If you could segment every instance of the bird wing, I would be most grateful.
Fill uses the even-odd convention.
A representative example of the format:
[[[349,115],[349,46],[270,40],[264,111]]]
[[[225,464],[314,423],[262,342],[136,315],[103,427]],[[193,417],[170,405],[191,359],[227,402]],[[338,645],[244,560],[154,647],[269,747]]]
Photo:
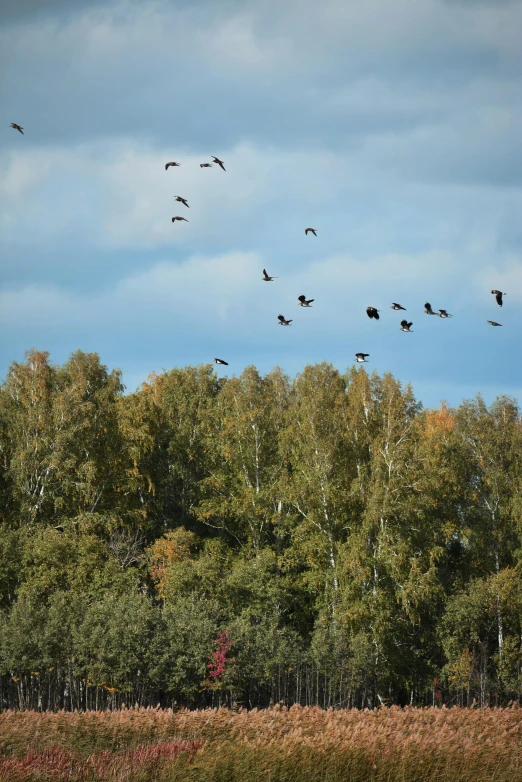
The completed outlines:
[[[284,321],[285,323],[285,319],[284,316],[280,315],[278,315],[278,320],[283,323]]]
[[[305,295],[300,295],[299,297],[298,295],[298,300],[302,302],[306,302]]]
[[[401,321],[401,326],[403,327],[407,327],[411,324],[408,324],[408,323],[405,319]]]
[[[496,295],[496,299],[497,303],[501,306],[503,305],[502,297],[502,293],[497,291]]]

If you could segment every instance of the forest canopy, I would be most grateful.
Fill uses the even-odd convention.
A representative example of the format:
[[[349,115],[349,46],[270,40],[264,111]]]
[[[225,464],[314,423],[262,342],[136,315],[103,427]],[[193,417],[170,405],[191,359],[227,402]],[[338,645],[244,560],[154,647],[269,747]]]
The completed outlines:
[[[136,393],[125,394],[119,370],[108,371],[97,355],[76,351],[62,367],[51,363],[48,353],[32,350],[24,363],[12,363],[0,392],[0,707],[106,708],[124,704],[201,705],[236,702],[249,707],[277,702],[342,706],[374,706],[380,703],[502,703],[520,696],[522,688],[522,518],[521,493],[522,427],[517,400],[500,396],[488,407],[479,395],[455,408],[422,409],[410,386],[403,386],[391,375],[351,368],[344,375],[327,362],[307,367],[292,380],[278,368],[263,376],[251,365],[239,377],[218,378],[211,365],[187,366],[151,376]]]

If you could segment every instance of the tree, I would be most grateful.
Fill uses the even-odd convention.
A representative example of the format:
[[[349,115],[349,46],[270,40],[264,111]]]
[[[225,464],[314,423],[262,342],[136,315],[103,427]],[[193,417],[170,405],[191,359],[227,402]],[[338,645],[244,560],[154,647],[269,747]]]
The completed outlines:
[[[235,544],[251,546],[255,551],[284,534],[281,528],[281,517],[283,506],[280,484],[280,475],[283,463],[279,450],[278,438],[283,426],[283,417],[288,404],[288,379],[277,369],[263,379],[254,367],[247,367],[240,377],[227,381],[218,397],[214,411],[211,447],[214,452],[212,460],[207,460],[207,475],[202,483],[202,496],[197,511],[198,518],[206,524],[227,534]]]

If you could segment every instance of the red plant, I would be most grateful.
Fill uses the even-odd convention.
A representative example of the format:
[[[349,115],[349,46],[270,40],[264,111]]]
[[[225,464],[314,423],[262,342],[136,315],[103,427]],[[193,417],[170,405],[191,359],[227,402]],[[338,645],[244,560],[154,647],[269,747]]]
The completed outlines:
[[[229,638],[227,629],[226,629],[220,633],[215,641],[217,647],[211,656],[211,661],[207,666],[209,670],[209,675],[214,683],[224,672],[226,667],[226,655],[232,646],[234,642]]]

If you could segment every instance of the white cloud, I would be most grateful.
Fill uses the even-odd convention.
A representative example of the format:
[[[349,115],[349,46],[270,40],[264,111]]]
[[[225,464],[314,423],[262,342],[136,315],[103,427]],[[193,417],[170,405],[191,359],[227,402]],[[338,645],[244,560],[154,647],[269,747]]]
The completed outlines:
[[[151,321],[157,324],[169,319],[182,323],[187,328],[199,328],[198,324],[206,323],[210,320],[233,321],[237,311],[245,308],[238,301],[238,296],[251,292],[261,274],[261,261],[253,254],[231,253],[216,257],[193,257],[180,264],[165,262],[157,263],[146,271],[126,276],[108,289],[88,295],[82,295],[59,286],[41,285],[28,285],[15,290],[5,290],[0,293],[0,309],[5,327],[26,330],[41,327],[51,330],[66,328],[71,330],[92,328],[101,329],[117,326],[122,330],[148,328]]]

